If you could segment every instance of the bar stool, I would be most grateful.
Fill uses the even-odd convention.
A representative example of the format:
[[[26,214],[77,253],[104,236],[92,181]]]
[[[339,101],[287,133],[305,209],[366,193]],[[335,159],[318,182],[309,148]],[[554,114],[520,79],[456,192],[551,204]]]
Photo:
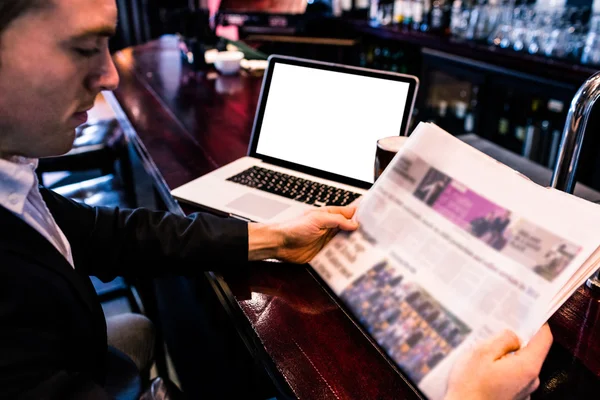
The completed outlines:
[[[54,191],[63,196],[91,206],[123,207],[127,207],[129,203],[122,183],[116,178],[114,174],[109,174],[95,178],[89,179],[79,182],[53,188]]]
[[[85,171],[99,171],[101,176],[90,179],[73,182],[72,176],[68,185],[51,187],[60,194],[66,197],[95,206],[110,206],[133,207],[135,203],[132,186],[133,185],[128,163],[126,144],[122,129],[116,119],[106,119],[85,124],[77,128],[73,148],[66,154],[59,156],[40,159],[37,171],[39,183],[44,184],[44,174],[49,172],[64,171],[72,174]],[[118,172],[115,166],[118,162],[121,168]]]
[[[66,154],[59,156],[40,159],[38,170],[38,176],[45,172],[58,171],[78,171],[94,169],[100,169],[103,174],[114,173],[114,162],[118,156],[120,146],[122,141],[123,133],[115,119],[97,121],[92,124],[84,124],[76,129],[76,135],[72,149]],[[43,183],[42,179],[39,183]]]

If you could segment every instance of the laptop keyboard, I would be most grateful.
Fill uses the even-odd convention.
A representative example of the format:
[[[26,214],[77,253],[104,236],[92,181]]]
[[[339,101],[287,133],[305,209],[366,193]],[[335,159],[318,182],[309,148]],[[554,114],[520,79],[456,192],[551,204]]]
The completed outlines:
[[[360,194],[312,181],[260,167],[254,166],[227,179],[229,181],[237,183],[281,196],[301,202],[319,207],[324,206],[343,206],[349,204],[360,196]]]

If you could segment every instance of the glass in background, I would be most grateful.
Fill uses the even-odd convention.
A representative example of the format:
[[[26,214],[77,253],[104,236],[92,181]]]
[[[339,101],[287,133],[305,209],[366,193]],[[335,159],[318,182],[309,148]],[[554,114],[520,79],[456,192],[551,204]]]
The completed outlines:
[[[588,65],[600,65],[600,15],[594,15],[591,20],[589,32],[587,33],[583,50],[582,54],[581,63]]]
[[[567,60],[572,62],[600,66],[600,16],[593,15],[590,24],[591,7],[553,6],[549,7],[532,4],[525,4],[520,0],[369,0],[369,20],[373,26],[383,26],[392,25],[404,31],[427,32],[441,36],[451,36],[456,40],[472,41],[490,46],[547,57]]]

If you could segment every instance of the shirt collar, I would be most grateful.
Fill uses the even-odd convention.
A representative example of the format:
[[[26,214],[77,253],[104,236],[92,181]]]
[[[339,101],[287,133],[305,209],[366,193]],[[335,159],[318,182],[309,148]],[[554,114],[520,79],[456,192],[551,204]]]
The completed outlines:
[[[26,199],[35,184],[37,188],[37,178],[35,174],[35,170],[38,164],[38,160],[18,156],[15,156],[5,159],[0,158],[0,205],[6,208],[10,211],[16,214],[22,214],[25,204]]]

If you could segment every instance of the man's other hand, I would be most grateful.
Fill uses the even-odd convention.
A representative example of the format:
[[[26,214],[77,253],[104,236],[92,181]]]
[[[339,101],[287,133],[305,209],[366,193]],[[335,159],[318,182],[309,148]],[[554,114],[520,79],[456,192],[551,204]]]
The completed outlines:
[[[521,348],[518,337],[512,332],[506,331],[491,339],[476,346],[473,351],[458,359],[453,368],[449,378],[446,400],[502,400],[525,399],[538,388],[540,382],[538,377],[543,363],[547,355],[553,340],[549,326],[545,324],[525,347]]]

